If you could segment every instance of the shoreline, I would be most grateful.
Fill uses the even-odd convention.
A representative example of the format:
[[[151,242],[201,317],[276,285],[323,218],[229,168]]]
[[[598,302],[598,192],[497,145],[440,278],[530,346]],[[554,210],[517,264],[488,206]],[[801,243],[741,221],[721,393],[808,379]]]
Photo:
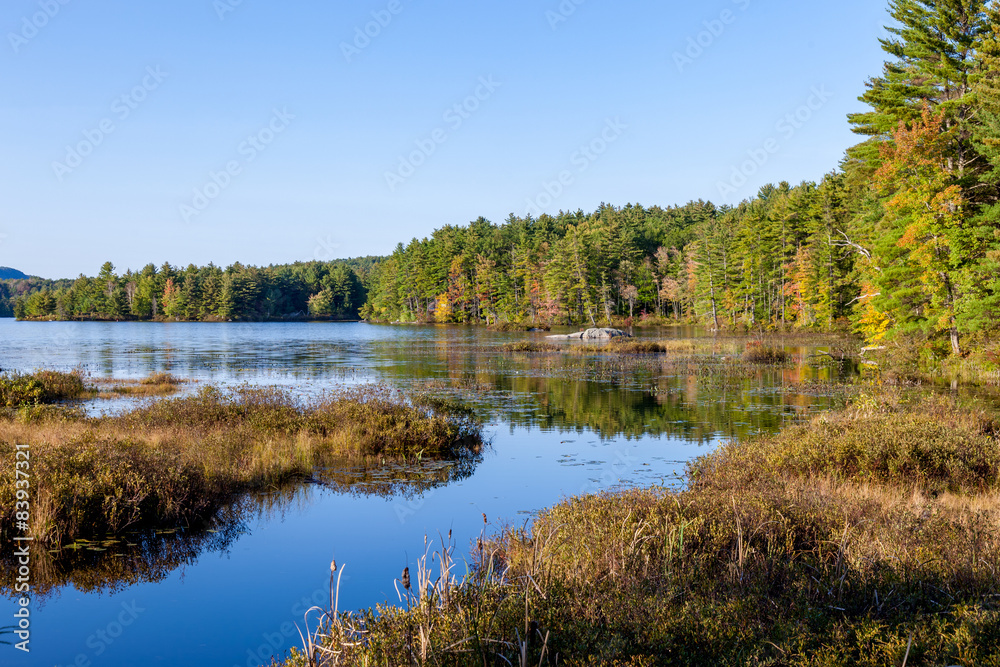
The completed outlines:
[[[1000,421],[995,410],[960,405],[942,397],[925,397],[911,403],[894,391],[878,391],[859,397],[851,407],[769,435],[728,444],[689,465],[689,487],[679,492],[651,488],[570,498],[541,512],[530,529],[507,528],[483,537],[471,548],[472,570],[462,580],[453,575],[455,544],[432,546],[419,563],[418,572],[395,582],[403,593],[398,604],[324,616],[313,637],[324,650],[296,650],[280,665],[291,667],[371,662],[473,665],[498,655],[515,665],[523,653],[530,664],[727,665],[767,662],[779,664],[898,664],[908,656],[912,664],[983,664],[1000,659],[1000,583],[994,575],[1000,568]]]

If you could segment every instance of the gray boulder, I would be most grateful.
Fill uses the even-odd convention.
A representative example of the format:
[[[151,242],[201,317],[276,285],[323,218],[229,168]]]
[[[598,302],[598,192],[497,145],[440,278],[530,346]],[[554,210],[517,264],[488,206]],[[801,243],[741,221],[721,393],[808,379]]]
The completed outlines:
[[[547,338],[554,339],[568,339],[591,340],[608,340],[619,337],[631,337],[631,335],[623,331],[610,328],[592,328],[584,331],[566,335],[557,335],[547,336]]]

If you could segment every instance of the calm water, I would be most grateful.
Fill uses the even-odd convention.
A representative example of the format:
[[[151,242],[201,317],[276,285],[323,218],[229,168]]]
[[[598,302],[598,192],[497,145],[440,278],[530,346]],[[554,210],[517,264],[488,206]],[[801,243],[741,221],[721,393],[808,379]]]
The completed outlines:
[[[402,388],[429,387],[442,393],[469,392],[487,421],[488,446],[481,460],[463,464],[429,463],[419,469],[327,470],[326,485],[309,484],[246,500],[217,518],[214,530],[193,535],[182,529],[128,537],[130,544],[104,545],[46,559],[37,586],[46,589],[34,606],[30,657],[0,645],[0,665],[259,665],[299,642],[292,625],[310,605],[327,601],[330,558],[344,566],[340,603],[342,610],[397,600],[392,581],[423,552],[425,535],[453,534],[461,554],[481,531],[484,512],[494,527],[528,522],[534,512],[573,494],[639,485],[678,484],[685,462],[712,449],[723,438],[773,429],[813,411],[832,408],[843,401],[828,381],[849,375],[847,368],[806,364],[727,375],[657,360],[625,361],[585,355],[500,355],[496,345],[545,334],[501,334],[465,327],[397,327],[360,324],[166,324],[20,323],[0,318],[0,367],[5,370],[80,369],[96,377],[136,378],[159,370],[199,381],[191,386],[255,383],[283,386],[305,397],[339,386],[381,380]],[[704,340],[712,347],[712,363],[738,352],[742,342]],[[674,338],[698,336],[698,331],[677,329],[638,335]],[[126,405],[101,401],[87,406],[93,412],[122,409]],[[813,350],[788,348],[803,358]]]

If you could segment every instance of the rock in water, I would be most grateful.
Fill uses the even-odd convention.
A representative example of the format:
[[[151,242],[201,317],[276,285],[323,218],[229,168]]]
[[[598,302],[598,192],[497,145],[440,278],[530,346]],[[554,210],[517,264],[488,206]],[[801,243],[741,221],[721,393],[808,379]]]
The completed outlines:
[[[546,337],[552,339],[571,339],[594,340],[607,340],[619,337],[631,337],[631,335],[623,331],[610,328],[592,328],[584,331],[566,335],[555,335]]]

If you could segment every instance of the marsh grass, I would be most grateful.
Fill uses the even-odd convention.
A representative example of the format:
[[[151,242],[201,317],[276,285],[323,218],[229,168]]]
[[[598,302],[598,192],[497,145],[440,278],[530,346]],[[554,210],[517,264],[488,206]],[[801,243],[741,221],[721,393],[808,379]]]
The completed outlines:
[[[662,340],[656,341],[631,338],[615,338],[610,340],[605,350],[620,354],[665,354],[672,353],[677,354],[684,353],[693,354],[698,350],[698,346],[691,340]]]
[[[788,363],[792,360],[791,355],[781,347],[771,344],[766,344],[760,341],[748,341],[742,356],[743,360],[748,363],[764,365],[780,365]]]
[[[144,397],[167,396],[177,393],[190,381],[179,378],[169,373],[159,372],[140,379],[89,378],[90,387],[84,397],[105,399],[127,397]]]
[[[530,529],[507,529],[476,544],[471,572],[431,605],[392,605],[345,615],[342,629],[327,636],[332,664],[798,665],[999,664],[1000,648],[1000,443],[993,415],[937,398],[908,402],[898,395],[861,397],[851,408],[775,435],[728,444],[692,465],[688,489],[680,492],[652,489],[572,498],[540,514]],[[307,664],[296,654],[288,664]]]
[[[42,405],[79,398],[84,395],[86,389],[81,372],[68,373],[46,370],[40,370],[30,374],[7,372],[0,375],[0,407],[15,408],[27,405]]]
[[[517,342],[507,343],[500,346],[501,351],[507,353],[528,353],[551,352],[557,352],[563,349],[561,346],[546,342],[530,341],[521,341]]]
[[[282,389],[246,387],[227,392],[208,386],[190,397],[157,400],[117,416],[86,417],[73,410],[41,411],[27,407],[0,419],[0,457],[13,461],[16,444],[30,444],[33,493],[30,535],[43,544],[57,544],[92,535],[115,534],[138,527],[184,524],[206,516],[241,493],[269,488],[310,475],[314,469],[347,462],[467,457],[481,448],[480,428],[473,420],[443,414],[414,405],[388,387],[369,386],[331,394],[309,404],[300,404]],[[12,465],[0,472],[0,536],[6,536],[14,526],[15,481]]]

